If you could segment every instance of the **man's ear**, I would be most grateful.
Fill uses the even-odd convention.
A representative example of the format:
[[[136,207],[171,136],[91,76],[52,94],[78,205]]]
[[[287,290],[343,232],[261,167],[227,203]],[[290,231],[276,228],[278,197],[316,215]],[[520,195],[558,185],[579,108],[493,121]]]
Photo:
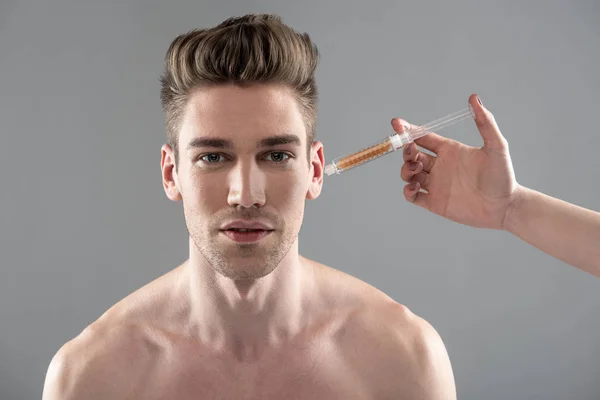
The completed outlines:
[[[314,141],[311,146],[310,157],[310,181],[306,196],[307,199],[312,200],[316,199],[320,194],[322,189],[323,175],[325,162],[324,159],[323,144],[319,141]]]
[[[164,144],[161,149],[161,164],[163,187],[168,198],[173,201],[178,201],[182,199],[178,180],[173,149],[168,144]]]

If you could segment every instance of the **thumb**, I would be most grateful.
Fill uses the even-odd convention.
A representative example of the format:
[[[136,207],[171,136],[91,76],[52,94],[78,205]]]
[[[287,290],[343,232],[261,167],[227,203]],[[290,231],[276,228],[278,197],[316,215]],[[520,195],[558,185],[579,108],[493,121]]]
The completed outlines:
[[[492,149],[505,149],[508,145],[499,128],[492,113],[484,107],[477,94],[472,94],[469,99],[469,102],[475,113],[475,122],[478,129],[484,142],[484,147]]]

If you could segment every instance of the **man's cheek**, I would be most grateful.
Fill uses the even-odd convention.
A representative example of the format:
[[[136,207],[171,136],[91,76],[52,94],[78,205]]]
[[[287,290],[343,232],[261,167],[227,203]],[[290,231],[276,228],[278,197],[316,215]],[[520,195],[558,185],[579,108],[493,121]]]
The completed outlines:
[[[306,196],[306,190],[297,186],[298,187],[292,188],[288,188],[285,192],[281,191],[281,196],[285,197],[281,199],[281,203],[285,209],[289,212],[294,212],[299,208],[304,207],[304,201]]]

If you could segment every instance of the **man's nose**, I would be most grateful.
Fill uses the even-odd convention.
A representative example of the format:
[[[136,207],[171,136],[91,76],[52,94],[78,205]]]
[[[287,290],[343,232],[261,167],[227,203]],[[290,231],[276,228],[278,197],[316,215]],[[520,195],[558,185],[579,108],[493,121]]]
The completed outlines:
[[[229,189],[228,202],[230,206],[235,207],[241,206],[246,208],[255,207],[262,207],[266,201],[266,197],[264,187],[264,175],[255,163],[251,162],[240,162],[237,166],[230,171],[229,180]]]

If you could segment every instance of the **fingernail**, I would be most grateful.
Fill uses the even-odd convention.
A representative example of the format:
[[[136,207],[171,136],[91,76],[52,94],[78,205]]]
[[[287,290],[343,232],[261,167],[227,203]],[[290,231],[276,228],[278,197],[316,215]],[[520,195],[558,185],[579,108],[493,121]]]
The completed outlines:
[[[410,190],[413,191],[418,189],[418,186],[419,184],[415,182],[410,185]]]
[[[413,171],[417,169],[417,164],[415,163],[413,163],[409,165],[409,170]]]
[[[478,95],[476,95],[478,101],[481,106],[483,106],[483,105]]]
[[[406,145],[405,149],[405,153],[406,155],[410,155],[411,153],[411,148],[410,144],[408,145]]]

